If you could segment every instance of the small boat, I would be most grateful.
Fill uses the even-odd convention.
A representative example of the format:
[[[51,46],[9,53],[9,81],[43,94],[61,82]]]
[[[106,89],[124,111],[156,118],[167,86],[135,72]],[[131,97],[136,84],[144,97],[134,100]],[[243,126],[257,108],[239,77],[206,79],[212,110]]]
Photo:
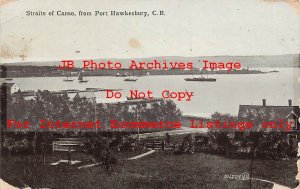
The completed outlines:
[[[6,78],[7,81],[12,81],[14,79],[12,78]]]
[[[138,80],[137,78],[127,78],[123,80],[125,81],[129,81],[134,82]]]
[[[200,77],[196,78],[185,78],[185,81],[202,81],[215,82],[216,80],[216,78],[207,78]]]
[[[120,77],[120,73],[118,72],[117,71],[116,77]]]
[[[128,82],[134,82],[137,81],[138,79],[132,76],[132,74],[129,74],[129,77],[123,80]],[[132,76],[132,77],[131,76]]]
[[[67,82],[71,82],[75,79],[71,77],[71,74],[68,74],[66,79],[63,80]]]
[[[81,83],[86,82],[88,82],[88,80],[84,79],[83,74],[83,72],[80,72],[78,77],[78,81]]]

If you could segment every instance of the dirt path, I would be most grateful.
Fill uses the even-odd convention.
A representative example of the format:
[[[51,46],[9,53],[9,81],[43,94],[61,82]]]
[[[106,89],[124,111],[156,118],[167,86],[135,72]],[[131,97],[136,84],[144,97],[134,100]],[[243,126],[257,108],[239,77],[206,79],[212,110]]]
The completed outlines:
[[[18,188],[11,185],[6,182],[0,178],[0,188],[3,189],[1,188],[6,189],[18,189]],[[32,189],[30,187],[26,187],[23,189]]]
[[[133,160],[138,159],[151,154],[155,152],[157,150],[151,150],[147,152],[133,157],[126,159],[129,160]]]
[[[262,179],[256,178],[252,178],[252,180],[256,180],[269,183],[273,184],[273,185],[272,189],[291,189],[289,187],[282,185],[278,184],[274,182]]]

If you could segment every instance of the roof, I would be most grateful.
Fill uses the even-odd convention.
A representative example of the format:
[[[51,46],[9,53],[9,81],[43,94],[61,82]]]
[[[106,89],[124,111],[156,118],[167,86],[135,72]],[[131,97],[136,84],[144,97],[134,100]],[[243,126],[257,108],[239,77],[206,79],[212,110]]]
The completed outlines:
[[[37,93],[33,91],[21,91],[20,94],[21,94],[25,97],[26,96],[37,96]],[[16,96],[17,94],[18,93],[14,93],[13,95],[12,93],[12,96]]]
[[[95,93],[90,91],[80,91],[82,92],[78,92],[75,97],[80,98],[88,98],[86,99],[96,98]]]
[[[244,119],[248,117],[257,117],[257,115],[260,119],[265,120],[279,121],[280,119],[284,120],[288,118],[288,117],[292,115],[297,117],[298,119],[300,116],[300,110],[299,106],[272,106],[254,105],[240,105],[239,107],[238,118],[240,119]]]
[[[14,85],[18,85],[15,83],[3,83],[1,86],[1,91],[0,91],[2,94],[5,93],[10,93],[10,91]]]
[[[17,83],[3,83],[1,87],[7,87],[11,88],[12,86],[16,84]]]

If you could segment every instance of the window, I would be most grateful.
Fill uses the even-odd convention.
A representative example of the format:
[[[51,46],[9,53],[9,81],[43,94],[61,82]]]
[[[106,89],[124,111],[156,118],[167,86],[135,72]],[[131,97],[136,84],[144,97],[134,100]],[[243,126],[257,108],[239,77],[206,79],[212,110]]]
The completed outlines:
[[[291,124],[291,128],[292,130],[296,130],[297,128],[296,128],[296,120],[295,119],[291,119],[289,117],[288,122],[289,124]],[[291,124],[292,123],[292,124]]]

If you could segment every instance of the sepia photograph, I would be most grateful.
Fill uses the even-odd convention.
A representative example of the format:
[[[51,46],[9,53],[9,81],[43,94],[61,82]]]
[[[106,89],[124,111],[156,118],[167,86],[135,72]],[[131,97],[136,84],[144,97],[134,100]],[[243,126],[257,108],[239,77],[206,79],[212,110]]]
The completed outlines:
[[[55,0],[2,0],[1,4],[0,59],[1,132],[0,141],[0,189],[16,189],[45,188],[54,189],[86,188],[121,189],[125,188],[224,189],[272,189],[299,188],[298,160],[300,155],[298,145],[300,138],[300,24],[300,2],[296,0],[253,0],[147,1],[91,0],[87,1]]]

